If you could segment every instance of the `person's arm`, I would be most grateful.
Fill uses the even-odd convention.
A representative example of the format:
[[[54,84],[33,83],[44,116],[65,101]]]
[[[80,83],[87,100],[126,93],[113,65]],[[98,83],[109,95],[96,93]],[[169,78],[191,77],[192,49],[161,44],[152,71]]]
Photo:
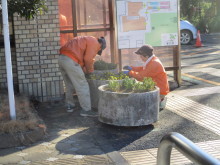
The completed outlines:
[[[133,66],[130,67],[132,67],[132,71],[139,72],[143,70],[143,67],[141,66],[137,67]]]
[[[92,73],[94,70],[94,65],[95,57],[100,48],[100,44],[98,42],[96,38],[92,37],[91,38],[87,38],[86,50],[84,56],[84,61],[86,72],[87,73]]]
[[[145,69],[141,70],[142,71],[137,72],[133,70],[129,72],[129,76],[134,78],[138,80],[138,81],[142,81],[144,78],[145,77],[149,77],[153,78],[160,74],[160,72],[163,72],[163,68],[160,63],[154,61],[154,63],[153,61],[150,65],[148,64]]]

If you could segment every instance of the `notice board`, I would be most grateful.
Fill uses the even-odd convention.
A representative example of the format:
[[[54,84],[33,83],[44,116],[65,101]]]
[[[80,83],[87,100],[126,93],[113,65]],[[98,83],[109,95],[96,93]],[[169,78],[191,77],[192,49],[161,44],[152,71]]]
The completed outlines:
[[[132,48],[136,48],[140,47],[145,44],[149,44],[153,46],[167,46],[178,45],[178,0],[116,0],[115,2],[116,4],[117,30],[118,48],[121,49]]]

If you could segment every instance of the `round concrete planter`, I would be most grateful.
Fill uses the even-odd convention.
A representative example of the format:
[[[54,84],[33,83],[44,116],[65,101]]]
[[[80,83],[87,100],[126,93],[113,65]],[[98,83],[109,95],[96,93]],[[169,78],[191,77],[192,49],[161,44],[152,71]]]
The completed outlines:
[[[92,108],[95,108],[93,109],[98,110],[99,94],[99,92],[98,87],[102,85],[108,84],[110,80],[101,80],[87,79],[89,85],[90,91],[91,104]],[[120,80],[113,80],[116,81],[122,81]]]
[[[99,90],[99,98],[98,109],[99,121],[107,124],[119,126],[139,126],[152,124],[158,120],[159,106],[159,89],[158,87],[153,91],[142,93],[119,93],[115,92],[105,91],[105,87],[108,85],[103,85],[98,88]]]

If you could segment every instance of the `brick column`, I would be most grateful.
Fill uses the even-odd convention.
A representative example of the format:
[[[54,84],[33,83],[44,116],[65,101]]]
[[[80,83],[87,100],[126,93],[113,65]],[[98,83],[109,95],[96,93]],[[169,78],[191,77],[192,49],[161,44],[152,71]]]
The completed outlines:
[[[16,46],[17,64],[18,76],[19,90],[20,92],[29,96],[34,96],[40,101],[49,101],[53,99],[58,99],[63,97],[63,87],[62,78],[58,68],[58,58],[60,45],[59,44],[60,37],[59,26],[58,1],[51,0],[47,0],[48,12],[34,20],[28,21],[16,15],[14,16],[14,20],[15,40]]]
[[[4,48],[0,48],[0,89],[6,89],[8,88],[7,81],[7,74],[6,67],[5,54],[5,50]],[[17,85],[18,85],[17,68],[16,57],[15,48],[11,48],[11,52],[12,66],[13,76],[13,80],[15,91],[16,92],[18,92]]]

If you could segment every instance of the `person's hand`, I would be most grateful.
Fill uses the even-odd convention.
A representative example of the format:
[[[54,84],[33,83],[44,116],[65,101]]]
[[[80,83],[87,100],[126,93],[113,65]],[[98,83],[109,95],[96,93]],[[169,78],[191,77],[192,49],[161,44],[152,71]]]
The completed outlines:
[[[122,73],[127,75],[128,77],[129,75],[129,71],[123,71]]]
[[[128,71],[132,70],[132,67],[130,66],[124,66],[123,69],[126,70],[130,70]]]
[[[86,71],[85,65],[82,69],[85,74],[87,74],[87,69]]]

